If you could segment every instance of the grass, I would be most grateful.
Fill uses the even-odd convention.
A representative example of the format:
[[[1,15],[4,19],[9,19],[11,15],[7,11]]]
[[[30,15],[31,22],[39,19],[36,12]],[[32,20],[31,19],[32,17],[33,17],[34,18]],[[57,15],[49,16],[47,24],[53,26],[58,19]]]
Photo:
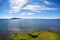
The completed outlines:
[[[11,35],[11,40],[60,40],[60,34],[59,34],[52,32],[45,31],[41,31],[39,32],[27,32],[24,34],[16,33]]]

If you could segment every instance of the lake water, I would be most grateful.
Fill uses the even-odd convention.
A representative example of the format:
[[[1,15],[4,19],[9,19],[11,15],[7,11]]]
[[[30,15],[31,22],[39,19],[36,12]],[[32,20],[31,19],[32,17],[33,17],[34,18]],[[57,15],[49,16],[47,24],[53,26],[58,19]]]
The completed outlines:
[[[22,32],[26,31],[39,30],[49,30],[56,31],[60,31],[60,20],[53,20],[43,19],[45,20],[41,19],[14,19],[8,20],[10,19],[6,20],[2,20],[1,18],[0,23],[0,31],[9,31]]]

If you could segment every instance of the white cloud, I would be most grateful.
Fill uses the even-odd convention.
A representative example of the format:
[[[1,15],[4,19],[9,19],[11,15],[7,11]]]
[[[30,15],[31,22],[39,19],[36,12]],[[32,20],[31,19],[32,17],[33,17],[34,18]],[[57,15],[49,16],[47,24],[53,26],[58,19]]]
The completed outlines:
[[[28,15],[34,15],[36,13],[28,13]]]
[[[44,6],[37,5],[35,4],[30,4],[32,5],[28,5],[22,9],[24,9],[31,10],[37,12],[41,11],[42,10],[59,10],[56,8],[51,8]]]
[[[20,16],[26,16],[26,15],[30,16],[36,14],[34,13],[28,12],[30,13],[21,13]]]
[[[11,8],[7,11],[10,13],[17,13],[21,11],[22,9],[26,9],[31,10],[35,12],[41,12],[41,10],[57,10],[57,8],[50,8],[45,6],[41,6],[36,3],[37,4],[31,4],[24,7],[23,6],[28,3],[28,0],[9,0],[10,4],[9,7]],[[51,4],[47,1],[44,1],[44,3],[49,4]],[[21,15],[23,15],[22,13]]]
[[[26,15],[25,14],[25,13],[21,13],[20,16]]]
[[[45,0],[46,1],[42,1],[46,4],[50,4],[50,2],[49,2]]]
[[[35,5],[31,4],[33,5],[28,5],[22,9],[28,9],[34,11],[38,11],[38,7],[39,8],[41,7],[39,5]]]
[[[26,3],[28,3],[28,0],[9,0],[10,4],[9,7],[10,5],[9,13],[15,13],[19,12]]]

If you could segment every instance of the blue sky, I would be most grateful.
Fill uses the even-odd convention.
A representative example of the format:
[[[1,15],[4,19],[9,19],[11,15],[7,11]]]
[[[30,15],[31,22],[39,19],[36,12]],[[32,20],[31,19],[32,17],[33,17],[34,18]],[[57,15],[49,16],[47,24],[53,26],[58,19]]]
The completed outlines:
[[[15,17],[22,18],[26,18],[31,19],[32,18],[45,19],[51,19],[60,18],[60,0],[0,0],[0,18],[11,18]]]

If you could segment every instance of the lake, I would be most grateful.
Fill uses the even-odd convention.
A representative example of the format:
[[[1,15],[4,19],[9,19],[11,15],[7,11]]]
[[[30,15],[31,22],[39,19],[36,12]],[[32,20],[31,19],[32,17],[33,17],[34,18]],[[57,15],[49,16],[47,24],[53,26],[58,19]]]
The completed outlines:
[[[0,22],[0,31],[4,31],[2,32],[8,31],[21,32],[31,31],[36,30],[34,31],[38,30],[36,31],[45,30],[58,31],[59,33],[60,29],[60,20],[47,19],[3,19],[5,20],[1,19]]]

